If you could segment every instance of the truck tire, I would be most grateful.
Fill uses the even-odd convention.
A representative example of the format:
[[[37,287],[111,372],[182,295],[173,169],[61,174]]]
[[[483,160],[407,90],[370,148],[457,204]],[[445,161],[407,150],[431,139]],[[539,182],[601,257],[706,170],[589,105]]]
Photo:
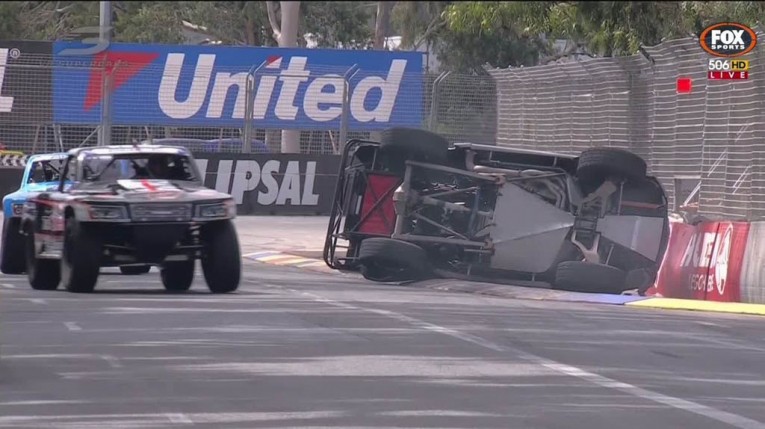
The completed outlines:
[[[620,294],[627,289],[626,282],[626,273],[618,268],[606,265],[581,261],[564,261],[557,266],[554,285],[557,289],[571,291],[593,293]]]
[[[192,259],[187,261],[174,261],[163,264],[160,270],[160,274],[162,282],[166,290],[172,292],[181,292],[188,291],[193,283],[195,266],[195,260]]]
[[[577,169],[577,175],[582,182],[594,186],[599,186],[602,182],[610,177],[614,176],[626,179],[641,179],[645,177],[647,173],[647,166],[645,161],[639,156],[629,151],[616,148],[592,148],[582,152],[579,158]]]
[[[103,249],[99,235],[90,226],[78,222],[72,217],[67,217],[64,235],[64,242],[61,261],[61,275],[66,290],[75,293],[90,293],[94,290],[98,280]]]
[[[431,272],[427,256],[423,248],[415,244],[398,240],[385,238],[367,238],[361,242],[358,255],[362,275],[368,280],[380,282],[394,282],[425,279]]]
[[[56,290],[60,283],[61,278],[60,261],[53,259],[41,259],[36,257],[35,243],[35,239],[33,231],[29,231],[25,241],[26,245],[24,251],[26,263],[25,269],[30,286],[35,290]]]
[[[0,250],[0,271],[5,274],[22,274],[25,270],[25,243],[24,236],[19,232],[20,222],[20,218],[5,218],[3,222],[2,237],[2,247]]]
[[[152,267],[149,265],[142,265],[140,266],[119,266],[120,270],[123,275],[140,275],[148,273]]]
[[[381,136],[380,151],[384,166],[392,171],[401,173],[405,172],[405,161],[410,160],[438,164],[447,164],[449,141],[443,137],[425,130],[404,128],[392,128],[383,131]]]
[[[204,276],[209,289],[213,293],[229,293],[238,289],[241,276],[241,258],[238,239],[236,230],[231,220],[225,220],[211,223],[203,227],[201,233],[202,239],[205,244],[205,251],[201,263]]]

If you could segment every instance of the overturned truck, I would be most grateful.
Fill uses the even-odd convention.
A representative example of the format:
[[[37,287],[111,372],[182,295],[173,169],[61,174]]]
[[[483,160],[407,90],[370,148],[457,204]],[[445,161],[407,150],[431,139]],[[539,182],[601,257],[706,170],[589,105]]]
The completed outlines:
[[[614,148],[592,148],[576,156],[548,152],[466,143],[449,144],[443,137],[421,130],[396,128],[384,131],[379,142],[350,139],[344,149],[324,249],[324,260],[331,269],[359,271],[370,281],[397,282],[442,277],[508,282],[532,281],[563,290],[619,294],[630,289],[644,293],[654,282],[668,243],[669,231],[667,196],[658,180],[648,175],[645,160],[628,151]]]

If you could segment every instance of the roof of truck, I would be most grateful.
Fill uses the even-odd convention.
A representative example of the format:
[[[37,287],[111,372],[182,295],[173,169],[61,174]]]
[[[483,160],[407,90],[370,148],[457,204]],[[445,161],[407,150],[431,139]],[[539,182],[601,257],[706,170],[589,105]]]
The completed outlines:
[[[76,148],[69,151],[70,155],[78,156],[83,153],[91,153],[97,155],[114,155],[137,154],[150,154],[155,153],[174,155],[190,155],[190,153],[185,147],[147,144],[140,144],[138,145],[119,145],[101,146]]]

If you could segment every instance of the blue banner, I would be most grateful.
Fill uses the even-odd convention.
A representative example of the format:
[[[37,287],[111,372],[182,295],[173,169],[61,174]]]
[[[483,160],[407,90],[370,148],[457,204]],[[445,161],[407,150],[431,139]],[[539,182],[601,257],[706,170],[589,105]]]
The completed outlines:
[[[343,76],[350,76],[349,127],[353,130],[374,130],[397,126],[421,126],[423,119],[424,91],[423,54],[414,52],[394,52],[363,50],[343,50],[167,45],[113,44],[106,51],[93,55],[73,55],[74,50],[92,47],[78,42],[55,42],[53,48],[56,63],[53,74],[54,121],[58,123],[95,124],[100,123],[103,97],[102,86],[106,73],[110,73],[112,120],[114,125],[150,125],[194,127],[243,127],[245,111],[245,87],[249,73],[255,76],[253,124],[260,128],[304,129],[339,129],[342,111]]]

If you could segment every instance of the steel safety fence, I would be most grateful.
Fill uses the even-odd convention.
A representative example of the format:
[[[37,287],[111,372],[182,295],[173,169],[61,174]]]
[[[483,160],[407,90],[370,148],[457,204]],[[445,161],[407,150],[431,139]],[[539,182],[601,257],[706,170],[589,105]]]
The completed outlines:
[[[587,148],[605,146],[626,148],[644,157],[648,163],[650,172],[660,179],[668,192],[672,209],[715,218],[756,219],[765,216],[765,111],[765,48],[761,45],[742,58],[751,62],[748,80],[709,80],[707,75],[710,56],[702,51],[696,38],[667,41],[655,47],[647,47],[639,54],[627,57],[573,60],[535,67],[489,70],[497,85],[497,144],[570,153],[577,153]],[[679,89],[678,80],[691,79],[690,93]]]

